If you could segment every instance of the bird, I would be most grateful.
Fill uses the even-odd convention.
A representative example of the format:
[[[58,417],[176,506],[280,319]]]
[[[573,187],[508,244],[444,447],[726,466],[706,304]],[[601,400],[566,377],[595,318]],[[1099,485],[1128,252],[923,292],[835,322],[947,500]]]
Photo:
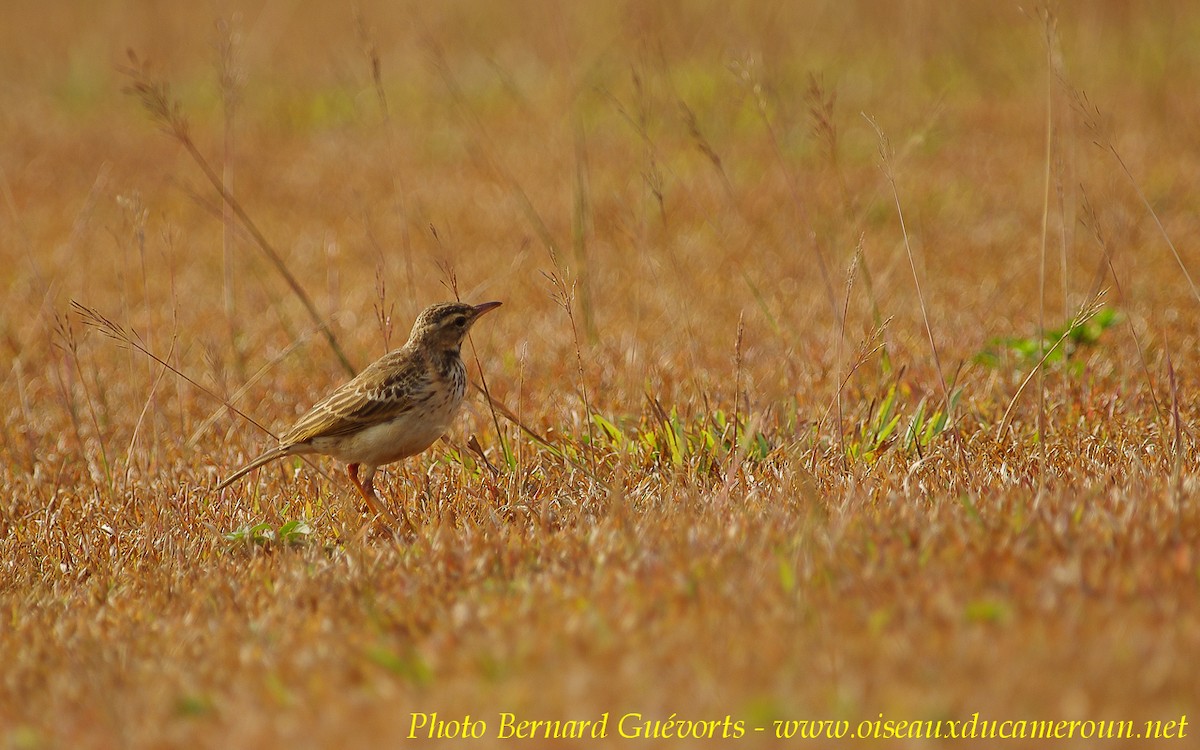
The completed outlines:
[[[257,468],[284,457],[309,454],[328,455],[346,464],[346,474],[372,511],[395,525],[396,521],[374,490],[373,479],[379,467],[422,453],[446,432],[464,400],[467,382],[466,369],[461,356],[461,344],[478,318],[502,304],[495,301],[474,305],[457,302],[433,304],[418,314],[406,344],[385,354],[313,406],[279,440],[278,446],[258,456],[215,486],[214,491],[223,490]]]

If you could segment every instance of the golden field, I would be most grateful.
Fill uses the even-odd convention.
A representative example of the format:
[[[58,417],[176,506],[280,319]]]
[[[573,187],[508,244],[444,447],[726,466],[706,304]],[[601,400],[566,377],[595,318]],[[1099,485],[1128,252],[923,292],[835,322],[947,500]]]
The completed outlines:
[[[1183,3],[1068,2],[1049,10],[1001,2],[565,3],[546,2],[145,4],[116,0],[46,5],[13,0],[0,32],[0,739],[8,748],[428,746],[432,712],[453,733],[467,715],[483,737],[442,744],[489,748],[521,720],[536,745],[602,746],[597,738],[544,739],[607,718],[608,744],[691,746],[697,732],[747,746],[935,746],[923,733],[973,731],[959,746],[1194,746],[1200,674],[1200,520],[1197,459],[1200,176],[1200,7]],[[419,528],[413,539],[374,530],[337,464],[323,459],[270,465],[222,494],[209,489],[354,370],[401,343],[423,306],[453,298],[502,301],[463,350],[476,391],[446,442],[385,472],[376,484]],[[799,740],[799,723],[820,720],[846,737]],[[1044,720],[1058,735],[1015,736]]]

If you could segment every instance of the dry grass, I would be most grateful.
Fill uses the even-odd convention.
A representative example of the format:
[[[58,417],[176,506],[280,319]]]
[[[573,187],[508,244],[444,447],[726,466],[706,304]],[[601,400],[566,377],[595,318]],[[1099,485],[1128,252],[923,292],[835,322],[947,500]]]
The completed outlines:
[[[236,14],[112,1],[47,7],[13,3],[0,33],[0,362],[0,740],[12,747],[398,745],[417,710],[486,720],[494,743],[500,710],[531,719],[586,719],[635,711],[649,718],[732,719],[769,728],[774,719],[1085,719],[1170,720],[1193,714],[1200,689],[1200,519],[1196,452],[1198,207],[1199,11],[1188,4],[1071,3],[1056,22],[997,3],[567,4],[367,4],[351,9],[248,5]],[[464,299],[505,301],[473,334],[470,369],[504,408],[495,414],[477,397],[448,443],[388,472],[379,485],[422,529],[412,545],[358,534],[364,516],[331,464],[272,466],[220,497],[205,489],[270,439],[222,403],[281,426],[346,376],[332,341],[360,368],[455,284]],[[147,81],[164,83],[192,146],[161,134],[128,87],[126,47],[150,63]],[[160,362],[110,339],[71,310],[72,299],[103,313]]]

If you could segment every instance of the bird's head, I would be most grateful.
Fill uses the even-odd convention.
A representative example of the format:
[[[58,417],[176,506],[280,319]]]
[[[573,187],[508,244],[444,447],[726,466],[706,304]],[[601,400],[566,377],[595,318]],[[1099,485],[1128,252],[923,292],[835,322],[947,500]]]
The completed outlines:
[[[432,348],[436,351],[458,353],[463,340],[475,321],[484,314],[500,306],[501,302],[488,302],[476,305],[455,302],[435,304],[425,309],[416,320],[409,338],[409,345]]]

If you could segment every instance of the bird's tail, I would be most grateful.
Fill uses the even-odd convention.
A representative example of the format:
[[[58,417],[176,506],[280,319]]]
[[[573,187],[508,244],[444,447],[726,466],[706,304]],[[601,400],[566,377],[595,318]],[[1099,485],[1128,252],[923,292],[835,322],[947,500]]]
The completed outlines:
[[[216,486],[213,491],[221,491],[254,470],[266,464],[294,453],[293,446],[286,447],[279,447],[262,454],[246,465],[240,468]]]

